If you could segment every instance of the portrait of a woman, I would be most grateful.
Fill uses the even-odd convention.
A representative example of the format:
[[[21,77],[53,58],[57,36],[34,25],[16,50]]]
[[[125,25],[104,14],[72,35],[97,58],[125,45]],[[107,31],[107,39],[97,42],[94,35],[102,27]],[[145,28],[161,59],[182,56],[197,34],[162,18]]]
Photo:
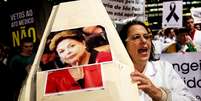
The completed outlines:
[[[47,77],[46,92],[46,93],[50,93],[64,91],[75,90],[84,88],[102,86],[101,69],[101,65],[89,65],[87,64],[91,64],[103,62],[112,61],[112,56],[110,52],[106,51],[97,51],[92,49],[88,49],[85,39],[83,35],[82,31],[76,30],[66,30],[56,33],[55,35],[51,40],[50,45],[49,43],[49,48],[51,51],[55,51],[59,58],[64,69],[65,68],[69,68],[64,70],[53,72],[49,72]],[[84,67],[81,66],[85,65],[84,66]],[[76,68],[71,68],[74,67]]]

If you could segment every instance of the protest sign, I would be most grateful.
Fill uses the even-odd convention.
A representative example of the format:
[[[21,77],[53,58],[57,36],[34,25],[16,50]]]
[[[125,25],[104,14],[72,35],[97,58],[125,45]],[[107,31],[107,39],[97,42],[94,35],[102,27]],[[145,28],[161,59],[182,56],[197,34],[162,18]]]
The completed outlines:
[[[33,39],[33,43],[36,43],[37,39],[36,23],[34,15],[34,13],[33,9],[20,9],[22,10],[17,10],[11,13],[10,13],[9,17],[10,15],[10,27],[12,44],[13,47],[19,47],[20,45],[21,38],[22,39],[26,37],[29,37]]]
[[[119,23],[123,23],[128,20],[133,19],[141,21],[144,21],[145,17],[145,0],[102,0],[103,3],[108,13],[112,20]]]
[[[172,27],[182,27],[182,22],[183,6],[183,1],[181,0],[172,0],[168,1],[164,1],[163,4],[163,15],[162,26],[163,28]]]
[[[188,52],[190,53],[180,53],[166,54],[162,54],[160,58],[160,59],[168,61],[173,65],[173,67],[178,73],[184,81],[185,84],[189,87],[191,91],[196,97],[199,101],[201,100],[201,56],[200,58],[201,54],[200,52],[196,52],[194,53]]]
[[[34,100],[41,101],[64,101],[68,100],[73,101],[95,101],[93,100],[100,101],[133,101],[133,100],[137,101],[139,100],[138,96],[138,92],[137,85],[131,82],[130,75],[131,72],[134,71],[133,65],[126,50],[123,45],[114,26],[101,1],[99,0],[81,0],[77,1],[74,1],[61,3],[55,6],[52,11],[44,32],[37,54],[31,69],[20,98],[23,101],[36,101]],[[108,39],[109,44],[109,50],[107,46],[106,50],[112,54],[112,60],[110,61],[100,62],[96,65],[100,66],[103,86],[98,86],[98,89],[85,89],[73,91],[64,91],[56,93],[46,94],[46,89],[47,81],[49,76],[48,76],[51,72],[55,72],[62,71],[63,68],[58,69],[54,69],[43,71],[38,71],[41,66],[42,57],[44,54],[47,44],[49,36],[52,42],[52,38],[51,35],[58,35],[57,32],[68,31],[78,31],[82,33],[84,29],[93,26],[100,26],[105,29],[106,35],[104,38]],[[79,66],[84,66],[83,68],[90,66],[95,64],[86,64]],[[102,51],[102,48],[92,47],[98,51]],[[34,81],[36,81],[36,86],[34,86]],[[86,39],[90,37],[85,36]],[[73,69],[76,66],[72,66]],[[81,74],[78,71],[77,74]],[[36,94],[33,92],[36,91]]]

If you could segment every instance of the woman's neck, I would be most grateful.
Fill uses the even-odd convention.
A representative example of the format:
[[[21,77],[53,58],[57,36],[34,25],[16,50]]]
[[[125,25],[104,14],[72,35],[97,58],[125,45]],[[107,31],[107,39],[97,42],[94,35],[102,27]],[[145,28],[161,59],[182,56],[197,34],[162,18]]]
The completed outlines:
[[[146,62],[140,63],[138,63],[134,62],[134,68],[137,69],[141,74],[144,70],[146,65]]]
[[[84,51],[83,57],[82,55],[81,60],[79,64],[81,64],[79,65],[88,64],[90,57],[91,54],[87,51],[85,53]]]

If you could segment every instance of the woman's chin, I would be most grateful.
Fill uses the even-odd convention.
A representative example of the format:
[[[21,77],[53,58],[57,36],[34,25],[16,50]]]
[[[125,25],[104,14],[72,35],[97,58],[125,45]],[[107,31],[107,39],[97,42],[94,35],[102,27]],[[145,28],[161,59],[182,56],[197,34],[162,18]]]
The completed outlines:
[[[70,61],[66,61],[66,63],[72,65],[70,66],[75,66],[79,65],[78,62],[79,61],[71,60]]]
[[[142,56],[141,61],[148,61],[149,57],[143,57]]]

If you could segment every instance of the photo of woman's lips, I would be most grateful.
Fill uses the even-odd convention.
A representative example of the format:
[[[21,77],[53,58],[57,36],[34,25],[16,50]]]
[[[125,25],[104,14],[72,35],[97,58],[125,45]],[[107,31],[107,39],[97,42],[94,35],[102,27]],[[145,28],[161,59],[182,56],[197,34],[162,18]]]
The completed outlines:
[[[72,54],[68,55],[64,58],[68,60],[73,58],[77,55],[75,54]]]

